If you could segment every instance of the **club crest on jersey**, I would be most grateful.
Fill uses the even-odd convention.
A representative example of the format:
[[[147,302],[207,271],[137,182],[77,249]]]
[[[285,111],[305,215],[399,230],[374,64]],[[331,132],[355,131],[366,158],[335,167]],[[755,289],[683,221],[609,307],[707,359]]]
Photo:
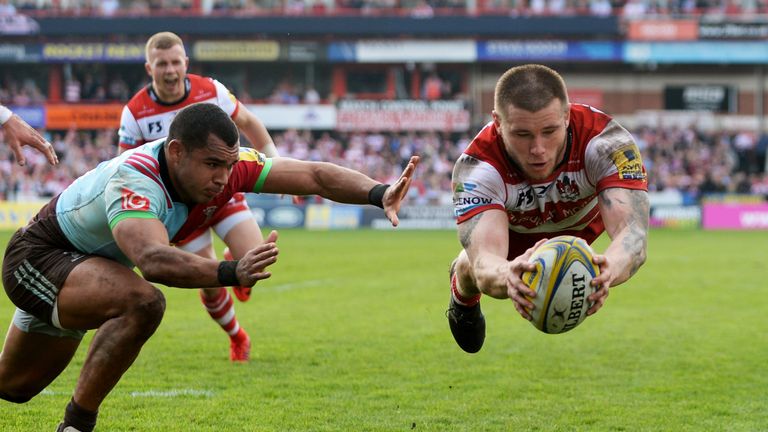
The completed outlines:
[[[125,210],[131,210],[148,211],[150,208],[150,203],[149,199],[123,186],[121,196],[122,199],[121,204],[121,208]]]
[[[570,201],[577,200],[580,196],[580,191],[577,183],[566,175],[556,180],[556,187],[560,196],[565,200]]]
[[[611,158],[618,171],[619,178],[625,180],[646,180],[646,175],[644,171],[641,157],[639,152],[635,146],[630,145],[621,148],[615,151],[611,154]]]

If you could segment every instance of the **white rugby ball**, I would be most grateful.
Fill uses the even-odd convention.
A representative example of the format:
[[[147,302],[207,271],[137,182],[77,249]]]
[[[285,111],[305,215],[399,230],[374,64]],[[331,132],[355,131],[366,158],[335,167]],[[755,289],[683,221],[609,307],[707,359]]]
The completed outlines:
[[[548,240],[535,250],[529,261],[536,265],[536,270],[522,273],[522,281],[538,294],[531,300],[535,307],[528,311],[532,317],[532,324],[544,333],[554,334],[566,332],[574,328],[584,320],[591,304],[587,298],[596,290],[590,283],[599,273],[599,267],[592,262],[593,252],[586,240],[573,236],[559,236]]]

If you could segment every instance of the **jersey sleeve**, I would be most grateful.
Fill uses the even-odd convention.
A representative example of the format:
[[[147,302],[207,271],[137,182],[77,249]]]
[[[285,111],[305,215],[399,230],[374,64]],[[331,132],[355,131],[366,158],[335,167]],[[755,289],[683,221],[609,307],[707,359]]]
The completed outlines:
[[[119,168],[117,172],[107,183],[105,191],[105,201],[107,212],[107,218],[111,230],[119,221],[130,218],[157,219],[161,220],[169,205],[169,201],[163,189],[152,176],[152,174],[143,173],[130,166],[124,165]]]
[[[236,163],[230,178],[230,186],[234,192],[249,192],[260,193],[272,166],[272,159],[267,157],[262,153],[250,148],[245,148],[241,147],[238,162]]]
[[[639,149],[630,133],[612,119],[601,132],[592,139],[587,146],[585,154],[585,166],[588,178],[595,185],[598,193],[605,189],[614,187],[632,189],[647,190],[646,172]]]
[[[123,150],[128,150],[140,146],[146,142],[142,134],[138,123],[133,114],[127,106],[124,106],[122,111],[120,125],[118,134],[119,136],[118,146]]]
[[[492,165],[464,153],[455,164],[452,179],[454,211],[459,224],[482,212],[492,209],[505,210],[506,193],[506,186],[500,174]]]
[[[239,102],[235,96],[221,83],[213,78],[213,82],[216,89],[217,101],[217,105],[223,109],[233,120],[236,117],[239,106]]]

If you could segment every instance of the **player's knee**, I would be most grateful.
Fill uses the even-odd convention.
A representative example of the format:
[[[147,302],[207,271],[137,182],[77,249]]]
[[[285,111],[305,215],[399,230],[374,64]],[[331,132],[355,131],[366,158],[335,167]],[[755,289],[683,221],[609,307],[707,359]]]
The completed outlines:
[[[164,294],[158,289],[153,287],[137,295],[134,299],[135,301],[131,309],[132,315],[136,318],[136,322],[144,334],[152,334],[160,323],[164,314],[166,304]]]
[[[5,390],[0,391],[0,399],[13,403],[20,404],[26,403],[40,392],[26,392],[22,390],[16,391],[9,391]]]

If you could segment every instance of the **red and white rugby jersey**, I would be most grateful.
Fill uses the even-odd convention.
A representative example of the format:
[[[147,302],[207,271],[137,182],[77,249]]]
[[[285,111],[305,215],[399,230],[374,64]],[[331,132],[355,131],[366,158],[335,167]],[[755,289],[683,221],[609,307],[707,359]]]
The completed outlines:
[[[491,122],[480,131],[457,161],[453,173],[453,196],[455,213],[459,224],[486,210],[493,209],[504,210],[508,216],[510,233],[531,234],[566,233],[579,236],[592,243],[605,229],[599,212],[597,194],[603,190],[612,187],[647,190],[646,175],[639,150],[630,133],[607,115],[587,105],[572,104],[570,108],[569,141],[564,160],[550,177],[543,181],[529,181],[507,156],[501,137]]]
[[[124,150],[135,148],[147,142],[166,137],[172,120],[178,111],[189,105],[200,102],[207,102],[216,104],[234,119],[237,113],[239,105],[238,101],[223,84],[214,79],[191,74],[187,74],[184,97],[178,102],[171,104],[164,103],[159,99],[150,85],[136,94],[123,108],[119,132],[119,146]]]

